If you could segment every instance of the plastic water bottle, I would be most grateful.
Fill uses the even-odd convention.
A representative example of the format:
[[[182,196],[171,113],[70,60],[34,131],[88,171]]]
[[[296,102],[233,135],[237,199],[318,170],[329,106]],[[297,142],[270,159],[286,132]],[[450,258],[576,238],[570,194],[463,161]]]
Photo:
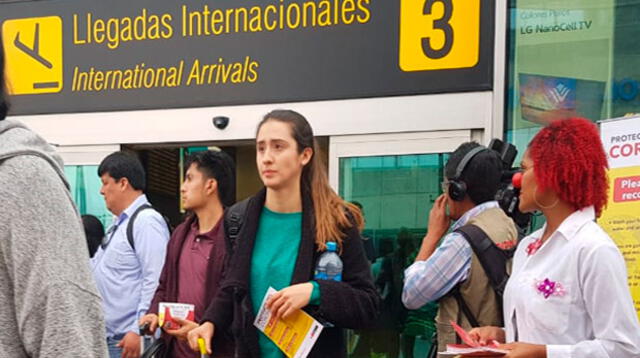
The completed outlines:
[[[343,265],[342,261],[337,253],[337,244],[334,242],[327,242],[327,250],[320,257],[317,264],[315,272],[315,280],[327,280],[342,281],[342,275]]]

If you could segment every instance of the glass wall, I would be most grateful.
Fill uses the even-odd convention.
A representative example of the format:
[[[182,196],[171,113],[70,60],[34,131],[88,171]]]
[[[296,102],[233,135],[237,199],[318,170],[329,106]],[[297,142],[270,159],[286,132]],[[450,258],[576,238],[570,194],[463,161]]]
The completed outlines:
[[[106,229],[111,225],[113,216],[108,210],[101,194],[100,195],[101,182],[97,174],[98,165],[80,165],[76,166],[64,166],[65,175],[70,185],[72,196],[81,215],[89,214],[97,217],[102,223]]]
[[[443,179],[443,169],[447,159],[447,154],[413,155],[341,158],[339,163],[340,169],[339,194],[348,201],[357,201],[362,207],[366,223],[363,235],[368,256],[372,262],[372,269],[376,285],[383,299],[383,306],[380,317],[372,329],[349,332],[349,357],[366,358],[426,357],[434,330],[434,320],[437,309],[436,303],[428,304],[420,310],[409,311],[405,309],[401,301],[404,269],[414,261],[425,233],[429,213],[434,201],[441,193],[440,183]]]
[[[521,156],[527,144],[541,126],[555,119],[561,119],[570,116],[582,116],[594,121],[622,116],[640,111],[640,0],[509,0],[509,48],[506,129],[505,138],[517,146]]]

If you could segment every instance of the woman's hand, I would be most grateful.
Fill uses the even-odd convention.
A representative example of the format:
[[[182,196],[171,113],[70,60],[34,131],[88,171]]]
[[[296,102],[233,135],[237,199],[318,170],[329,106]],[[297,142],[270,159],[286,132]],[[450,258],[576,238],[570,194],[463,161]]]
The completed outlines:
[[[308,305],[310,300],[313,289],[313,284],[308,282],[306,283],[298,284],[290,286],[281,290],[269,297],[266,306],[278,319],[283,318],[285,319],[289,317],[298,310]]]
[[[195,322],[187,320],[180,319],[176,317],[172,317],[173,321],[181,326],[179,329],[165,329],[164,331],[168,334],[178,339],[187,341],[187,334],[192,330],[200,326]]]
[[[546,358],[546,345],[531,344],[527,343],[515,342],[516,343],[505,344],[498,347],[500,349],[504,349],[510,351],[503,358]]]
[[[505,343],[505,333],[503,329],[499,327],[489,326],[483,326],[485,327],[474,328],[469,331],[469,336],[477,343],[481,346],[485,346],[490,345],[495,341],[498,343]]]
[[[211,345],[211,341],[214,335],[215,327],[212,322],[206,322],[198,327],[188,332],[187,337],[188,342],[191,349],[197,352],[199,351],[198,339],[202,338],[204,340],[207,354],[212,355]]]

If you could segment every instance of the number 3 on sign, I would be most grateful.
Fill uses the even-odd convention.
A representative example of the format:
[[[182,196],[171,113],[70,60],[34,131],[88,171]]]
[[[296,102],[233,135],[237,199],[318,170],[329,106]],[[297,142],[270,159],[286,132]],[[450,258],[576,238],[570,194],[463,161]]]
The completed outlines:
[[[480,27],[480,0],[401,0],[400,34],[399,49],[399,66],[405,72],[415,71],[436,70],[474,67],[478,63],[479,57]]]

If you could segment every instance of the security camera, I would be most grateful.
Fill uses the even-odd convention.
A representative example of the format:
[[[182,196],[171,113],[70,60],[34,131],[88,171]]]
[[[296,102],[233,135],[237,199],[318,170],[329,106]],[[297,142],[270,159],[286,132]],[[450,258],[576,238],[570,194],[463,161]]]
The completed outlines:
[[[215,116],[212,121],[214,126],[219,129],[221,130],[225,129],[228,125],[230,120],[228,117],[224,116]]]

